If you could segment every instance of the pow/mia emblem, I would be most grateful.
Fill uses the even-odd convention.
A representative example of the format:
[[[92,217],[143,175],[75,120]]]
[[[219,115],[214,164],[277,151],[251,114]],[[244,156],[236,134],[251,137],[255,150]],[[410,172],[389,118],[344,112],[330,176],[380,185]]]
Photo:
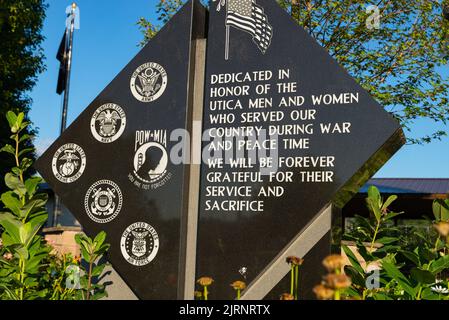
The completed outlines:
[[[122,207],[123,200],[121,191],[117,184],[109,180],[101,180],[94,183],[88,190],[85,196],[85,210],[89,217],[94,221],[98,223],[107,223],[113,220],[119,213]]]
[[[149,264],[156,256],[159,249],[159,238],[155,229],[150,225],[144,222],[136,222],[128,227],[122,234],[120,245],[122,254],[126,261],[135,266],[143,266]]]
[[[64,183],[71,183],[77,180],[83,173],[86,166],[86,156],[83,149],[76,144],[72,143],[67,143],[59,148],[55,153],[52,160],[52,170],[55,177],[60,181]]]
[[[132,75],[130,83],[131,92],[136,99],[142,102],[151,102],[157,99],[162,95],[166,88],[167,84],[167,74],[164,68],[158,64],[153,62],[149,62],[139,66],[136,70]]]
[[[122,134],[126,126],[126,117],[124,112],[122,108],[117,105],[112,103],[108,103],[101,106],[95,111],[91,119],[91,123],[90,123],[92,135],[100,142],[105,143],[110,143],[118,139]]]

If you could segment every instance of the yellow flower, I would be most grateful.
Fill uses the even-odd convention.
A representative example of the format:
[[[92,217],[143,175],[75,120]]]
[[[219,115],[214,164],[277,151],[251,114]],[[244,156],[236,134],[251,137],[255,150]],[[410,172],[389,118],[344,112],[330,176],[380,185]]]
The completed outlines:
[[[334,290],[331,289],[327,287],[322,284],[321,284],[319,285],[318,285],[313,288],[313,292],[314,292],[318,300],[329,300],[333,298],[334,294]]]
[[[197,280],[197,283],[201,285],[201,286],[205,286],[206,287],[212,284],[214,280],[210,277],[201,277],[201,278]]]
[[[441,236],[446,237],[449,235],[449,222],[445,221],[441,221],[433,225],[434,227],[438,232]]]
[[[295,265],[299,266],[303,264],[304,260],[304,259],[294,256],[288,256],[286,259],[286,261],[288,264]]]
[[[324,279],[326,283],[326,285],[330,288],[338,290],[339,289],[343,289],[348,288],[351,284],[351,279],[347,276],[344,274],[328,274]]]
[[[284,293],[280,296],[280,300],[294,300],[294,296],[288,293]]]
[[[246,286],[245,282],[241,281],[236,281],[232,283],[231,286],[232,287],[236,290],[243,290],[247,287]]]
[[[323,261],[324,268],[325,267],[328,271],[329,272],[336,272],[334,271],[339,270],[343,267],[344,263],[344,259],[341,255],[335,254],[334,254],[326,257]]]
[[[72,261],[73,264],[77,264],[81,262],[81,256],[75,256]]]

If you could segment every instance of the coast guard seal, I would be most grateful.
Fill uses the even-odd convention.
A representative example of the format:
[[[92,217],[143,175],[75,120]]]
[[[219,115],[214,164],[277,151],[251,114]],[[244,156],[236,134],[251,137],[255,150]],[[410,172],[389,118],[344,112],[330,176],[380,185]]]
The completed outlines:
[[[110,180],[101,180],[94,183],[87,191],[85,197],[85,209],[88,216],[94,221],[98,223],[107,223],[111,221],[119,214],[122,207],[123,201],[122,193],[118,185],[114,182]]]
[[[143,222],[136,222],[131,225],[123,232],[120,244],[122,254],[125,260],[129,263],[136,266],[143,266],[149,264],[156,256],[159,249],[159,238],[155,229],[147,223]]]
[[[132,75],[130,83],[130,88],[133,95],[136,99],[142,102],[151,102],[159,98],[164,92],[166,88],[168,79],[167,74],[164,68],[160,65],[156,63],[152,62],[148,62],[138,67]]]
[[[86,156],[83,149],[79,145],[72,143],[67,143],[60,147],[55,153],[52,160],[52,171],[54,175],[60,182],[67,183],[71,183],[77,180],[83,173],[86,166]]]

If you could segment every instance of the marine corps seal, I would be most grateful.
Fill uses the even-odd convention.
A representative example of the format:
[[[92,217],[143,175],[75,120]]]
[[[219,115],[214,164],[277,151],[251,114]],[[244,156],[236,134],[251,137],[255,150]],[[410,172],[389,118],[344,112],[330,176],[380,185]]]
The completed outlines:
[[[130,88],[133,95],[136,99],[142,102],[151,102],[159,98],[164,92],[166,88],[168,79],[167,74],[164,68],[160,65],[156,63],[152,62],[148,62],[138,67],[132,75],[130,83]]]
[[[122,234],[120,245],[122,254],[125,260],[129,263],[136,266],[143,266],[148,264],[156,257],[159,247],[159,238],[155,229],[147,223],[143,222],[136,222],[129,226]]]
[[[72,143],[67,143],[59,148],[55,153],[52,160],[52,171],[55,177],[60,181],[64,183],[71,183],[75,181],[83,174],[86,164],[86,156],[83,149],[79,145]]]

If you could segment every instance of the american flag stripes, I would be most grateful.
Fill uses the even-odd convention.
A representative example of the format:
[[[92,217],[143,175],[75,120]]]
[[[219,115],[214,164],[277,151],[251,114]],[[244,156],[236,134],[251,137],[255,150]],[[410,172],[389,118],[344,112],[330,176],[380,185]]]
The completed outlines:
[[[227,0],[227,5],[226,26],[231,26],[251,34],[254,42],[262,53],[265,53],[271,43],[271,39],[273,34],[272,26],[269,24],[268,19],[262,7],[257,4],[254,0]]]

